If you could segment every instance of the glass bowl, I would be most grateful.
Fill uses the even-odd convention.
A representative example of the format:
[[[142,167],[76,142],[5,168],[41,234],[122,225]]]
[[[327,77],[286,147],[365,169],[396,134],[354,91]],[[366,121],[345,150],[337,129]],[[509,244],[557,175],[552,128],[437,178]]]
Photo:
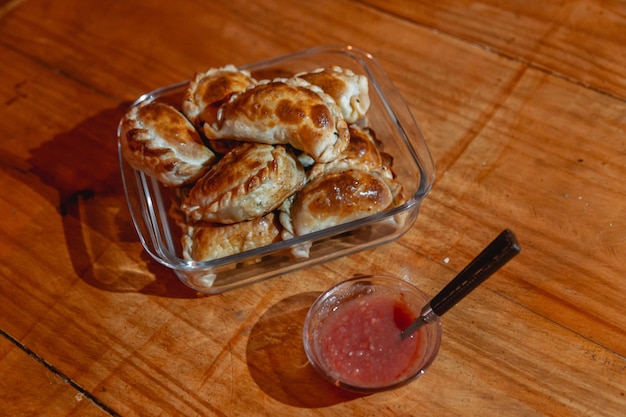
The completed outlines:
[[[429,302],[429,298],[412,284],[397,278],[382,276],[361,276],[339,283],[318,297],[308,311],[303,328],[303,345],[310,363],[327,381],[340,388],[361,393],[370,393],[394,389],[407,384],[422,375],[435,359],[439,350],[442,333],[439,319],[424,325],[414,334],[402,340],[400,336],[401,331],[420,315],[422,308]]]
[[[184,259],[180,239],[180,230],[168,213],[172,199],[172,190],[163,186],[156,180],[132,168],[123,158],[119,144],[120,126],[117,131],[120,167],[127,201],[133,222],[143,247],[154,259],[172,270],[184,284],[200,292],[211,294],[219,293],[387,243],[399,238],[415,224],[421,202],[430,190],[434,179],[434,165],[427,145],[405,102],[378,62],[369,54],[351,47],[335,47],[323,46],[239,67],[251,72],[256,79],[263,79],[288,76],[300,72],[336,65],[368,77],[371,105],[367,114],[369,125],[383,144],[385,152],[393,156],[393,170],[407,197],[404,203],[392,209],[323,230],[221,258],[202,262]],[[162,101],[180,108],[188,80],[142,95],[131,106],[152,101]],[[292,256],[301,247],[307,248],[309,256]]]

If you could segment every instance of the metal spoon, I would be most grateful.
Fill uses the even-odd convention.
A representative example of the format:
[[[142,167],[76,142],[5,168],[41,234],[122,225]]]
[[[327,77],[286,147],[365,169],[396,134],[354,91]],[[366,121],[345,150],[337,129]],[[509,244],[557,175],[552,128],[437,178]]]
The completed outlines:
[[[446,312],[521,251],[521,249],[513,232],[506,229],[495,239],[441,291],[421,310],[420,316],[405,328],[401,333],[401,338],[405,339],[418,330],[423,325],[434,321]]]

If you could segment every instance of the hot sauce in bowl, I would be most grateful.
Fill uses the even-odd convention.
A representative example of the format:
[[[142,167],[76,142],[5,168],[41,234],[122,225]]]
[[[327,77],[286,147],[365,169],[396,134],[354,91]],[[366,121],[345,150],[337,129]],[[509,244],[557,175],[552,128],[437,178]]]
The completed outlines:
[[[375,392],[399,387],[419,377],[434,360],[439,348],[441,339],[441,327],[439,321],[427,325],[406,339],[401,339],[399,332],[418,316],[423,306],[429,301],[428,297],[408,282],[395,278],[380,276],[362,276],[342,282],[321,295],[311,307],[306,318],[303,331],[303,340],[306,353],[311,364],[322,376],[335,385],[352,391],[363,392]]]

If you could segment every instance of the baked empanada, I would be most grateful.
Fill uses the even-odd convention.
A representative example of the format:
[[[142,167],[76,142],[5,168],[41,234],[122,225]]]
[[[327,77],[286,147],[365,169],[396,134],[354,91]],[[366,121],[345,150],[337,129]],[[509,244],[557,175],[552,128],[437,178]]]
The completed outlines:
[[[337,161],[354,168],[364,169],[375,174],[386,183],[391,191],[394,198],[392,205],[394,207],[406,202],[403,189],[402,184],[398,182],[392,168],[393,162],[393,157],[384,151],[384,146],[382,142],[378,140],[374,131],[367,127],[360,127],[355,125],[351,125],[350,130],[351,137],[349,146],[339,157]]]
[[[194,78],[189,84],[184,96],[182,106],[183,113],[187,116],[190,121],[199,127],[206,123],[214,123],[217,119],[217,113],[220,106],[234,93],[244,91],[247,87],[256,82],[248,71],[242,71],[238,69],[233,65],[227,65],[220,68],[212,68],[202,73],[197,73]]]
[[[381,155],[383,149],[383,145],[381,141],[377,139],[373,130],[369,128],[353,125],[349,127],[350,135],[350,142],[346,150],[340,155],[340,159],[358,160],[370,168],[374,169],[383,165],[384,161]]]
[[[326,172],[310,181],[297,193],[289,210],[294,235],[299,236],[371,215],[384,210],[392,204],[393,200],[392,192],[386,182],[376,174],[358,169],[350,169],[343,171],[332,171]]]
[[[227,225],[214,223],[203,223],[190,225],[184,229],[184,234],[181,239],[184,259],[198,261],[207,261],[220,258],[268,245],[280,240],[280,226],[274,213],[269,213],[268,215],[250,220]]]
[[[302,187],[305,182],[304,170],[295,156],[282,145],[252,144],[243,144],[229,152],[202,177],[196,182],[181,205],[181,209],[185,214],[188,220],[217,222],[226,224],[239,222],[262,216],[277,208],[283,201]]]
[[[122,154],[126,161],[134,168],[155,178],[167,186],[176,186],[196,180],[208,169],[215,159],[215,154],[205,146],[199,134],[193,125],[176,109],[170,105],[158,102],[151,102],[131,108],[122,119],[120,137]]]
[[[355,74],[353,71],[336,66],[328,68],[321,68],[313,71],[296,74],[296,77],[303,79],[321,88],[324,92],[332,97],[338,105],[341,110],[343,116],[347,123],[355,123],[357,120],[365,115],[370,106],[368,79],[364,76]]]
[[[271,144],[288,144],[308,154],[319,162],[327,162],[336,158],[345,148],[349,140],[348,126],[334,100],[320,88],[298,78],[261,81],[249,87],[246,91],[232,95],[230,100],[221,106],[217,114],[217,122],[204,125],[204,133],[208,139],[234,139],[251,142]]]
[[[349,126],[350,136],[350,140],[346,149],[334,160],[325,164],[320,163],[313,165],[308,174],[308,181],[328,171],[333,170],[362,169],[368,171],[374,171],[378,170],[391,172],[384,167],[384,163],[387,162],[381,155],[382,143],[376,139],[373,131],[369,128],[359,127],[355,125]]]

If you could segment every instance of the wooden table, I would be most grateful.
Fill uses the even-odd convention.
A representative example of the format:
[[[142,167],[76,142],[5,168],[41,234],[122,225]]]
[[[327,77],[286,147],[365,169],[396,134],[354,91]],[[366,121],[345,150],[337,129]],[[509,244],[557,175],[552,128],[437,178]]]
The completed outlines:
[[[1,0],[0,5],[0,167],[0,414],[8,416],[130,416],[361,415],[618,416],[626,412],[626,5],[625,1],[523,2],[489,0],[424,2],[379,0],[148,2],[143,1]],[[220,295],[205,297],[187,288],[143,251],[132,225],[120,179],[115,136],[116,125],[130,102],[145,92],[189,78],[194,72],[229,63],[239,65],[323,44],[353,45],[374,54],[394,81],[423,130],[437,168],[435,185],[423,204],[416,225],[397,242]],[[429,294],[435,294],[503,228],[515,230],[524,252],[443,318],[444,339],[437,361],[421,379],[401,389],[368,396],[351,395],[322,382],[306,362],[299,336],[304,315],[315,294],[353,273],[384,272],[408,277]]]

